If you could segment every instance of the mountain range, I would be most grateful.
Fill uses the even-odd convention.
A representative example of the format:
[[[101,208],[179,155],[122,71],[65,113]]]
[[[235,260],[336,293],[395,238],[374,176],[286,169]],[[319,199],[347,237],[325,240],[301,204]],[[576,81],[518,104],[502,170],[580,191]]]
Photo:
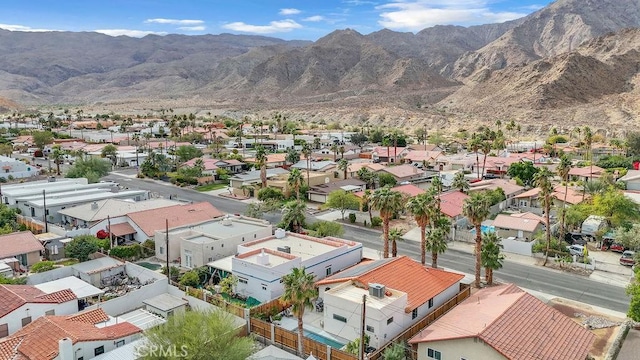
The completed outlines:
[[[409,127],[423,126],[442,130],[470,129],[469,123],[486,123],[512,119],[522,123],[526,132],[544,132],[553,126],[563,129],[585,124],[605,132],[635,128],[640,111],[640,93],[636,85],[640,78],[640,4],[637,0],[558,0],[548,6],[524,18],[503,23],[467,27],[455,26],[434,26],[414,34],[383,30],[364,35],[350,29],[337,30],[315,41],[286,41],[270,37],[223,34],[198,36],[173,35],[161,36],[149,35],[143,38],[113,37],[96,33],[51,32],[39,33],[0,31],[0,98],[0,108],[10,109],[19,106],[66,104],[85,107],[143,111],[160,107],[185,108],[264,116],[276,111],[297,119],[347,122],[352,125],[361,124]]]

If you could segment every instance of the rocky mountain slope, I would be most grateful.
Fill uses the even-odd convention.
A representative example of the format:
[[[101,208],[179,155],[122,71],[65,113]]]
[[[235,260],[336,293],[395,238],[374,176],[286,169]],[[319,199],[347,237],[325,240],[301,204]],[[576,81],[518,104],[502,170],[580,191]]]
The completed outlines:
[[[266,117],[275,110],[299,119],[341,121],[353,124],[383,124],[408,127],[425,126],[434,129],[453,130],[483,121],[492,123],[497,119],[515,119],[527,124],[530,131],[543,131],[554,124],[569,126],[584,122],[627,125],[640,115],[637,90],[640,37],[640,3],[636,0],[559,0],[547,7],[522,19],[504,23],[469,27],[437,26],[413,34],[383,30],[365,35],[349,29],[336,31],[314,42],[285,41],[261,36],[212,35],[200,36],[150,36],[140,39],[113,37],[92,33],[14,33],[0,30],[0,96],[28,105],[64,103],[124,110],[158,107],[189,108],[193,111],[209,109],[238,110],[237,114],[255,114]]]

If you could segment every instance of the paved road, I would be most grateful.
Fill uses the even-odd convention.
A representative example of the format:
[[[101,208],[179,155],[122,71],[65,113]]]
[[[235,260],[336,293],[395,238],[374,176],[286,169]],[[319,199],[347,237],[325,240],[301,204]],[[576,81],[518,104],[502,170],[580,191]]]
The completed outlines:
[[[565,298],[621,312],[626,312],[629,305],[629,300],[623,288],[594,281],[581,276],[553,271],[547,269],[525,265],[514,262],[506,261],[502,270],[494,272],[494,278],[498,281],[512,282],[522,287],[551,295]],[[189,201],[208,201],[222,211],[228,213],[243,213],[247,204],[234,200],[205,195],[189,189],[178,188],[169,184],[160,183],[146,179],[132,179],[115,174],[111,174],[103,179],[117,181],[122,185],[130,188],[143,189],[161,194],[175,194],[179,199]],[[471,274],[475,272],[473,255],[468,253],[451,249],[439,257],[439,265],[444,267]],[[345,226],[345,234],[341,237],[360,242],[365,246],[373,248],[381,247],[380,232],[374,230]],[[398,242],[399,253],[419,259],[419,244],[412,242]],[[273,222],[278,222],[278,215],[273,215],[266,220]]]

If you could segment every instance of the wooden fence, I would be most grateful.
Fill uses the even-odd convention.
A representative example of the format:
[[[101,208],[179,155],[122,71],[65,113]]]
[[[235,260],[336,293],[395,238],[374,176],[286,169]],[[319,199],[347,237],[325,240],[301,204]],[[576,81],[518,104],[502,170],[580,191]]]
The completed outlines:
[[[39,234],[44,232],[44,224],[41,222],[31,218],[20,215],[17,215],[16,222],[20,225],[25,225],[27,229],[31,231],[35,234]]]
[[[246,308],[226,301],[225,299],[220,296],[214,295],[208,295],[208,292],[205,290],[187,287],[183,286],[176,282],[171,281],[171,285],[178,287],[180,290],[184,291],[188,295],[204,301],[220,308],[238,317],[245,318],[245,314]]]
[[[278,298],[269,302],[261,304],[250,309],[250,313],[252,317],[253,317],[259,314],[276,314],[280,313],[289,307],[290,305],[284,302]]]

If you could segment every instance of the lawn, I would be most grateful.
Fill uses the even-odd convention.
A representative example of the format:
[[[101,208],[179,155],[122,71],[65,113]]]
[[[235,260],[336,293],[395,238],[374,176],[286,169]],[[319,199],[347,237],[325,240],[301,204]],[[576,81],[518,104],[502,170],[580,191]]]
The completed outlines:
[[[212,184],[208,184],[196,187],[195,190],[202,192],[223,189],[228,187],[228,184],[224,183],[210,183]]]

